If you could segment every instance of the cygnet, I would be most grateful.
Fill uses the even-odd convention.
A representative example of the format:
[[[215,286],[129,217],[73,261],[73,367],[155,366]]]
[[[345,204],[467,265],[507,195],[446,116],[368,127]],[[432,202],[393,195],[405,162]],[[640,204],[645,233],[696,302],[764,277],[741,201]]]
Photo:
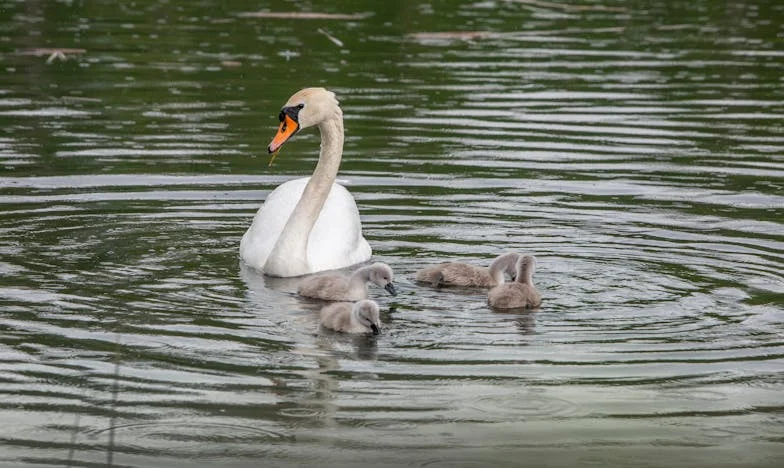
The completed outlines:
[[[311,276],[304,279],[299,283],[298,294],[305,297],[333,301],[356,301],[367,298],[367,283],[373,283],[383,288],[393,296],[397,295],[393,280],[393,273],[391,267],[383,263],[375,263],[371,265],[362,267],[353,272],[350,276],[340,273],[328,273]]]
[[[371,332],[375,335],[379,334],[380,328],[379,306],[375,301],[365,299],[354,303],[346,302],[340,302],[329,304],[323,307],[320,312],[320,322],[323,327],[339,332],[350,333],[364,333]]]
[[[500,309],[523,308],[535,308],[539,307],[542,301],[541,295],[536,289],[533,283],[533,276],[536,264],[536,260],[534,256],[527,255],[520,257],[517,263],[516,281],[498,285],[489,291],[488,296],[488,303],[491,307]]]
[[[489,268],[481,267],[459,262],[449,262],[427,267],[416,273],[416,281],[428,283],[434,287],[446,287],[450,286],[491,288],[504,283],[506,274],[514,279],[516,272],[516,263],[520,257],[519,253],[512,252],[500,255],[490,264]]]

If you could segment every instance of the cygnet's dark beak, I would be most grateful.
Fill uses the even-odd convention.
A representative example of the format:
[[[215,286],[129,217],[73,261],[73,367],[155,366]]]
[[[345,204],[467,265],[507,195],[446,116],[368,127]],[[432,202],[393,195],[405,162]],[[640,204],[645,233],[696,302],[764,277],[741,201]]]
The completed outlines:
[[[373,335],[378,335],[380,331],[377,325],[373,324],[371,324],[371,328]]]
[[[396,296],[397,293],[395,288],[394,284],[391,282],[384,286],[384,289],[388,292],[393,296]]]

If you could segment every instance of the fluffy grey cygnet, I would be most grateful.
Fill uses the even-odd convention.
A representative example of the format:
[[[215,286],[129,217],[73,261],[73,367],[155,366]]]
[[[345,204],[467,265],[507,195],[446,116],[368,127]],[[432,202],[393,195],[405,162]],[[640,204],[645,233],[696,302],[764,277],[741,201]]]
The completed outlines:
[[[418,271],[415,279],[420,282],[428,283],[434,287],[446,287],[450,286],[491,288],[504,283],[506,274],[513,278],[516,274],[516,263],[520,257],[519,253],[512,252],[500,255],[486,268],[458,262],[448,262],[430,266]]]
[[[354,303],[346,302],[339,302],[330,304],[323,307],[320,312],[320,322],[323,327],[339,332],[350,333],[366,333],[371,332],[375,335],[379,334],[380,328],[379,306],[375,301],[365,299]]]
[[[338,273],[328,273],[311,276],[302,280],[298,288],[298,294],[305,297],[333,301],[356,301],[367,298],[367,283],[373,283],[383,288],[392,295],[397,295],[393,282],[393,273],[391,267],[383,263],[375,263],[371,265],[359,268],[350,275]]]
[[[520,258],[517,263],[516,281],[498,285],[489,291],[488,296],[488,303],[491,307],[500,309],[523,308],[535,308],[539,307],[542,301],[541,295],[536,289],[533,283],[533,274],[535,269],[536,261],[535,257],[526,255]]]

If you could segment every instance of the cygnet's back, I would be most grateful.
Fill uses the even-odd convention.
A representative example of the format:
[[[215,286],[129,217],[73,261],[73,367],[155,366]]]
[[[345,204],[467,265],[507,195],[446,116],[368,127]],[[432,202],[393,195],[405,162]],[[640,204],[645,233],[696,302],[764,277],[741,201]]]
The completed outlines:
[[[305,278],[299,283],[298,294],[305,297],[333,301],[356,301],[367,298],[367,283],[370,282],[378,285],[386,290],[392,295],[396,295],[393,279],[392,269],[385,263],[376,263],[359,268],[349,276],[341,273],[327,273],[315,275]]]
[[[536,259],[532,256],[522,256],[517,263],[516,281],[498,285],[489,291],[488,296],[488,303],[491,307],[501,309],[524,308],[536,308],[541,305],[542,299],[540,294],[535,287],[533,283],[533,274],[535,269]]]
[[[369,333],[378,334],[380,329],[380,321],[379,306],[375,301],[369,300],[361,300],[355,303],[345,302],[339,302],[330,304],[323,307],[320,312],[320,322],[323,327],[336,331],[347,333]]]
[[[462,287],[475,287],[490,288],[504,282],[504,274],[514,277],[516,261],[521,256],[517,253],[505,253],[494,259],[489,268],[481,267],[460,262],[448,262],[426,267],[416,273],[416,281],[428,283],[434,287],[447,287],[451,286]]]

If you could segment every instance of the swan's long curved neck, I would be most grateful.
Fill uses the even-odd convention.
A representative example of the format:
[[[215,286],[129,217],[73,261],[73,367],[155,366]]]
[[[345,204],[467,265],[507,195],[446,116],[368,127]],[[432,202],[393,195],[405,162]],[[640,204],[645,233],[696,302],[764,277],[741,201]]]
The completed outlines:
[[[494,268],[491,266],[488,270],[488,275],[491,279],[491,285],[503,284],[505,279],[504,277],[504,273],[503,269],[499,268]]]
[[[518,275],[517,282],[531,286],[533,286],[533,280],[534,266],[530,264],[525,265],[521,265],[518,271]]]
[[[488,268],[488,272],[490,276],[495,282],[497,284],[501,284],[505,282],[504,274],[509,273],[516,272],[516,264],[520,255],[514,253],[507,253],[495,259]]]
[[[318,124],[321,135],[321,145],[319,161],[298,202],[269,256],[264,268],[265,272],[273,271],[286,276],[297,276],[309,273],[307,254],[308,238],[335,181],[342,157],[344,134],[342,114],[339,109],[333,116]]]

